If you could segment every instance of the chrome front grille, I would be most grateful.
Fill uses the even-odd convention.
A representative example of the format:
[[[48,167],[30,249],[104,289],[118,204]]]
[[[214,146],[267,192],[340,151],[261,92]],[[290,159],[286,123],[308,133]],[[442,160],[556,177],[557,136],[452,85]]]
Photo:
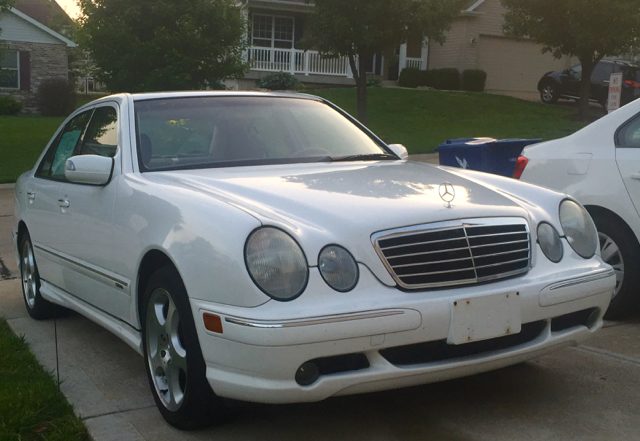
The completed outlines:
[[[444,222],[404,228],[377,233],[372,238],[376,251],[395,280],[402,287],[408,289],[417,289],[477,283],[509,277],[529,270],[531,257],[530,235],[527,222],[520,218],[487,218]]]

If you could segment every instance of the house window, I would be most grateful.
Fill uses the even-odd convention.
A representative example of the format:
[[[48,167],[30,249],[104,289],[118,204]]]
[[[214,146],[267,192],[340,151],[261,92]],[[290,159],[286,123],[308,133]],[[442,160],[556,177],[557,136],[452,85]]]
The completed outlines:
[[[0,88],[7,88],[18,89],[20,85],[19,82],[19,52],[14,50],[4,51],[3,56],[0,60]]]
[[[252,42],[253,46],[260,47],[292,49],[294,41],[294,29],[295,23],[293,17],[284,17],[264,15],[254,14],[252,25]]]

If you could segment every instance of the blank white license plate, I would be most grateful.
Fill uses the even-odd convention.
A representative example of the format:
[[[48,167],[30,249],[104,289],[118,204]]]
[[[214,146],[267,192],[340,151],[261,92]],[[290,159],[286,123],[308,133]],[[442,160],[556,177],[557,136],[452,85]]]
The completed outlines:
[[[462,299],[453,302],[451,306],[451,324],[447,342],[455,345],[494,338],[521,332],[521,319],[520,296],[515,292],[506,293]]]

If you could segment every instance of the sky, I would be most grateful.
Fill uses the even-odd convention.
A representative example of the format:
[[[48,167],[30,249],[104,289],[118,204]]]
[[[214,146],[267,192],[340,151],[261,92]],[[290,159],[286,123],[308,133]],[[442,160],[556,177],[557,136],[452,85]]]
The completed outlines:
[[[77,18],[80,14],[80,9],[77,5],[75,0],[56,0],[58,4],[62,7],[69,16],[74,19]]]

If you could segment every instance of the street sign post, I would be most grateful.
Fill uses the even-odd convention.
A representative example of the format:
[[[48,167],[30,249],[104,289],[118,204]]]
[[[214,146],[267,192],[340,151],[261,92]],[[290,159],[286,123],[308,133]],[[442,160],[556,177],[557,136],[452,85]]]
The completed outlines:
[[[622,89],[623,73],[613,73],[610,78],[608,99],[607,108],[608,112],[610,113],[616,110],[620,107]]]

